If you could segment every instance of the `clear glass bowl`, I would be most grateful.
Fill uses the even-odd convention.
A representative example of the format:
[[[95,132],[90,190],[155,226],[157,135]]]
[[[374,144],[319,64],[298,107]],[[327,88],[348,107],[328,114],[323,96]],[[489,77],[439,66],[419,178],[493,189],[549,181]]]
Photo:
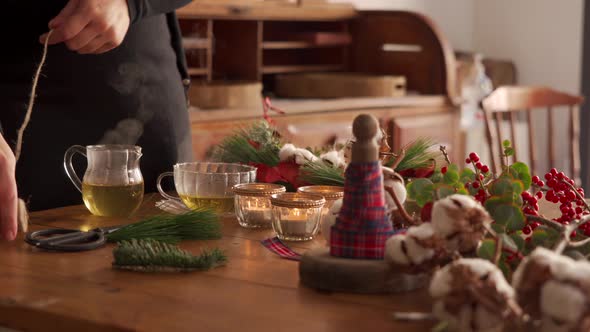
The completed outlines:
[[[271,195],[272,213],[272,226],[279,239],[289,241],[304,241],[311,240],[318,233],[322,211],[325,201],[324,197],[316,194],[300,193],[283,193]]]
[[[322,196],[325,198],[326,202],[323,207],[322,216],[322,221],[324,217],[332,207],[335,201],[344,197],[344,187],[338,186],[314,185],[311,186],[306,186],[298,188],[298,192],[304,193],[317,194]]]
[[[164,177],[173,175],[174,179],[175,188],[182,202],[190,209],[203,208],[210,208],[221,214],[234,214],[234,194],[231,188],[238,184],[255,182],[257,168],[245,165],[228,163],[204,162],[190,162],[188,163],[181,163],[174,165],[174,171],[161,174],[157,182],[158,191],[166,198],[178,200],[178,198],[167,194],[161,187],[161,182]]]
[[[236,185],[232,189],[235,195],[234,202],[235,213],[239,223],[242,227],[249,228],[272,228],[272,208],[270,199],[272,195],[282,193],[286,191],[285,187],[277,184],[259,183],[248,183]]]

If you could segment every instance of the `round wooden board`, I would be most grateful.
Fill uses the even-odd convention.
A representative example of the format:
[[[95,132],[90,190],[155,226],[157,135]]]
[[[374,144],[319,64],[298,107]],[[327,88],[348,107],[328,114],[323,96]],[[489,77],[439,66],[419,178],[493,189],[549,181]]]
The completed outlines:
[[[415,275],[397,272],[383,260],[372,260],[339,258],[330,256],[328,248],[314,248],[304,254],[300,262],[299,270],[301,283],[311,288],[328,291],[356,293],[397,293],[410,291],[425,287],[429,281],[428,275],[422,274]]]

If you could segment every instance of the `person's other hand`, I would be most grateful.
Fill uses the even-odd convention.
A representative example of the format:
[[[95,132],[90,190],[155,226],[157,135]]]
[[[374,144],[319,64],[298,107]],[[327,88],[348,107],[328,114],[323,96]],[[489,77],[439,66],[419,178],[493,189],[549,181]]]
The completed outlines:
[[[130,19],[128,9],[127,0],[70,0],[58,15],[49,22],[49,29],[53,30],[49,39],[49,45],[65,42],[68,48],[81,54],[100,54],[111,50],[121,44],[126,34],[130,24]],[[47,33],[40,36],[40,42],[44,43],[48,35]]]
[[[7,240],[12,240],[15,238],[17,231],[17,213],[18,201],[17,188],[15,176],[15,169],[16,163],[14,154],[2,136],[0,134],[0,219],[0,236]]]

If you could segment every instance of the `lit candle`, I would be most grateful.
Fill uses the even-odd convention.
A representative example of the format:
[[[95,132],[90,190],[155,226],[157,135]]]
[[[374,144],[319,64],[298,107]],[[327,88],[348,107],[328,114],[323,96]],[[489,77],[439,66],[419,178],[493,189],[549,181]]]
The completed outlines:
[[[272,216],[271,212],[270,207],[266,208],[250,208],[246,210],[246,217],[249,223],[256,224],[270,224]]]
[[[317,232],[319,228],[319,222],[322,208],[325,202],[323,196],[313,194],[301,193],[284,193],[271,196],[271,202],[273,210],[272,225],[279,239],[290,241],[304,241],[311,240]]]
[[[293,209],[289,211],[289,215],[285,217],[281,223],[282,228],[284,233],[291,235],[296,235],[303,236],[307,235],[307,228],[308,218],[306,214],[301,212],[299,209]]]
[[[272,219],[272,213],[270,200],[270,196],[274,194],[285,192],[285,187],[277,184],[253,183],[236,185],[232,189],[236,195],[235,202],[236,216],[240,225],[247,228],[266,228],[271,227]]]

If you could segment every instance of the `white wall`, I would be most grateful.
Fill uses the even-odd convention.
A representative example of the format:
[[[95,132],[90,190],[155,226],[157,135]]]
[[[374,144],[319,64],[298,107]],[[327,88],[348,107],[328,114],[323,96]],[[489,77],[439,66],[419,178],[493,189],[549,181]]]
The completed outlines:
[[[580,84],[583,26],[583,12],[584,0],[557,1],[553,0],[489,0],[487,1],[476,1],[474,19],[474,49],[481,52],[487,56],[510,59],[515,62],[518,72],[518,79],[520,84],[541,84],[574,93],[580,93]]]
[[[459,50],[471,50],[473,47],[473,26],[474,4],[477,0],[329,0],[332,2],[350,2],[360,9],[372,10],[387,9],[408,10],[423,13],[432,18],[436,24],[440,27],[444,34],[449,40],[454,49]]]
[[[580,93],[581,83],[583,35],[583,22],[584,0],[557,1],[553,0],[494,0],[492,1],[476,1],[474,18],[473,41],[474,49],[489,57],[509,59],[515,63],[518,73],[518,83],[525,85],[544,85],[575,94]],[[556,116],[556,129],[555,147],[558,154],[558,167],[563,168],[568,167],[569,153],[564,142],[568,142],[567,133],[568,116]],[[545,114],[539,114],[535,119],[536,136],[535,143],[542,167],[547,168],[547,140],[544,134],[547,124]],[[557,108],[556,112],[566,111]]]

